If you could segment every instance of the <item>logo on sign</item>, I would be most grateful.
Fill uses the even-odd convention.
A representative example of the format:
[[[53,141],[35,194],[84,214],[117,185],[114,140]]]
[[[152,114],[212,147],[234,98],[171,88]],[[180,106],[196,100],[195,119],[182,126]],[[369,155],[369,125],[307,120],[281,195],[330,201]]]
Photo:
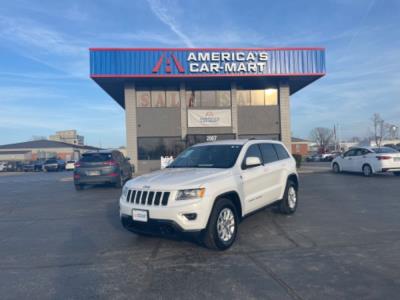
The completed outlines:
[[[159,73],[160,69],[161,69],[161,65],[165,62],[165,66],[164,64],[165,69],[165,73],[171,73],[172,70],[171,65],[171,58],[175,66],[179,73],[184,73],[185,71],[181,64],[174,54],[170,53],[163,53],[157,62],[152,71],[154,73]]]

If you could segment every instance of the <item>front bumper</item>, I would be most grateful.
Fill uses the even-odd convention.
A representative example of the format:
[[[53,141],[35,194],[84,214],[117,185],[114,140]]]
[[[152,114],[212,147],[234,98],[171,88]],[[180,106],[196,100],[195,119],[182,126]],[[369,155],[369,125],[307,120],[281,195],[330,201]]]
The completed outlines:
[[[169,220],[150,219],[146,222],[133,221],[132,216],[126,215],[121,215],[120,219],[122,224],[124,228],[132,232],[142,234],[157,235],[173,237],[177,237],[182,235],[191,236],[196,236],[200,234],[201,230],[186,230],[173,221]]]
[[[200,231],[206,228],[211,208],[209,199],[205,198],[201,199],[187,201],[170,201],[167,206],[141,205],[142,204],[128,203],[122,196],[120,199],[120,213],[121,219],[127,217],[134,223],[131,223],[140,229],[148,228],[151,232],[154,222],[174,224],[173,226],[177,231],[184,232]],[[132,213],[133,209],[146,210],[148,213],[149,222],[137,222],[132,220]],[[196,218],[191,220],[186,216],[189,214],[196,214]]]

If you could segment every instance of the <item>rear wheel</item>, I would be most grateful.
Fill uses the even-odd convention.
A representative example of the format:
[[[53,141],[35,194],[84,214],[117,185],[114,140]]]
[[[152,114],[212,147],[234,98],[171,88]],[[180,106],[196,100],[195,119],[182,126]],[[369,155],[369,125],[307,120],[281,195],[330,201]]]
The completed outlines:
[[[369,177],[372,176],[373,172],[372,173],[372,169],[370,165],[367,164],[363,166],[362,169],[363,174],[365,177]]]
[[[78,191],[80,191],[84,189],[84,184],[75,184],[75,189]]]
[[[340,168],[338,164],[339,163],[334,163],[332,167],[332,171],[335,173],[340,173]]]
[[[204,233],[203,241],[206,246],[211,249],[221,250],[225,250],[232,246],[236,238],[237,232],[238,222],[238,218],[235,206],[230,199],[222,198],[215,203],[209,219],[208,225]]]
[[[282,214],[292,214],[296,211],[298,203],[297,187],[295,183],[293,181],[289,180],[288,180],[285,191],[283,199],[280,201],[279,205],[279,209]]]
[[[124,184],[124,182],[122,174],[120,174],[117,179],[117,183],[116,181],[115,186],[117,188],[122,188]]]

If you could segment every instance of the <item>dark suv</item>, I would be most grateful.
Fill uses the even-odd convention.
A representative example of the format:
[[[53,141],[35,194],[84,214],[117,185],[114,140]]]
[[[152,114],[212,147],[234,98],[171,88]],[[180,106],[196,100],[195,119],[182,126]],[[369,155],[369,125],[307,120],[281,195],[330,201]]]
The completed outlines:
[[[75,164],[74,177],[74,183],[77,190],[82,190],[86,184],[102,184],[109,183],[113,184],[117,187],[123,187],[124,182],[132,178],[132,167],[129,162],[129,158],[125,158],[122,153],[116,150],[101,150],[99,151],[87,152],[83,154],[80,160]]]

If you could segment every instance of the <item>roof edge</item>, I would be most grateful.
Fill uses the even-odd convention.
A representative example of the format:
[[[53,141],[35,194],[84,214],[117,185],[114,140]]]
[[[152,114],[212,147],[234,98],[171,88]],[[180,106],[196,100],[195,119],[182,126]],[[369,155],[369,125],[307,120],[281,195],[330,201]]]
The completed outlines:
[[[262,48],[264,47],[244,48],[213,48],[171,48],[167,47],[159,48],[153,47],[145,48],[147,47],[142,48],[116,47],[90,47],[88,51],[172,51],[186,51],[190,50],[195,51],[230,51],[235,50],[240,51],[240,50],[244,51],[248,50],[257,51],[262,51],[262,50],[266,51],[293,50],[316,50],[325,51],[325,47],[270,47]]]

